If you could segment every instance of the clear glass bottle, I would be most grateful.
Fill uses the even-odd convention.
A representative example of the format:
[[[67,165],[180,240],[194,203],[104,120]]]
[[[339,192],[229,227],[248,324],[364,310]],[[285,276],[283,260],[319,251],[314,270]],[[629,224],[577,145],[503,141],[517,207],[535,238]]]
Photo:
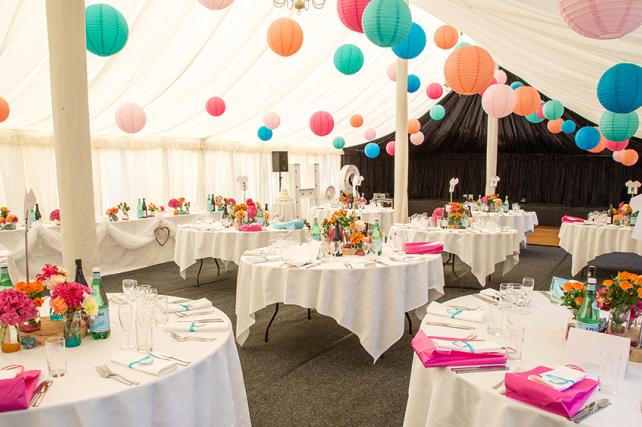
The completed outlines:
[[[207,200],[207,204],[206,208],[208,212],[211,212],[212,210],[212,200],[211,195],[208,194]]]
[[[382,255],[383,245],[383,240],[379,224],[379,220],[375,218],[375,224],[374,229],[372,235],[372,245],[373,251],[376,251],[377,255],[381,256]]]
[[[137,218],[142,218],[142,204],[141,199],[138,199],[137,208]]]
[[[264,225],[264,216],[260,203],[257,202],[257,207],[258,211],[256,217],[256,223],[259,225]]]

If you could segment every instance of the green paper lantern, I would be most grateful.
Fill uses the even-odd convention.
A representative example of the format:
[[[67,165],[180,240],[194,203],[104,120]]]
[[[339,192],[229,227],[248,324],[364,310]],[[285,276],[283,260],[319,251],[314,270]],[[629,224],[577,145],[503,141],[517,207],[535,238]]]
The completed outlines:
[[[466,46],[470,46],[470,43],[466,42],[461,42],[457,44],[454,48],[454,50],[456,50],[462,47]]]
[[[345,145],[345,139],[342,137],[335,137],[333,141],[333,144],[334,148],[338,149],[342,149]]]
[[[550,101],[546,102],[543,108],[542,112],[545,118],[549,120],[556,120],[560,118],[563,114],[564,110],[563,104],[559,101],[555,100]]]
[[[346,75],[351,75],[357,73],[362,68],[364,61],[364,56],[360,48],[352,44],[344,44],[335,51],[334,58],[334,64],[338,71]]]
[[[362,27],[367,38],[376,45],[382,47],[390,47],[395,46],[403,41],[409,35],[412,25],[412,18],[409,6],[403,0],[373,0],[365,7],[362,17]]]
[[[444,107],[438,104],[437,104],[432,107],[431,107],[429,111],[430,117],[434,120],[438,121],[442,119],[445,115],[445,111]]]
[[[635,111],[625,114],[620,114],[607,111],[602,115],[600,122],[600,131],[605,138],[610,141],[617,142],[624,141],[632,137],[636,133],[639,126],[639,117]]]
[[[526,116],[524,117],[530,122],[536,124],[541,122],[545,119],[539,117],[536,112]]]
[[[128,25],[123,15],[115,8],[106,4],[99,3],[88,6],[85,11],[86,21],[86,46],[89,51],[99,56],[109,56],[117,53],[123,49],[127,42],[128,38]]]

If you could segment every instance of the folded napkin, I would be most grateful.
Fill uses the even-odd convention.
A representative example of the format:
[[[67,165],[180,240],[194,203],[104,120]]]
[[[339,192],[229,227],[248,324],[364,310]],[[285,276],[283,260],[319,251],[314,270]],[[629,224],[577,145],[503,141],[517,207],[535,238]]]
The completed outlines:
[[[260,256],[267,255],[269,252],[269,248],[261,248],[254,250],[250,250],[246,251],[243,255],[246,256]]]
[[[559,391],[566,390],[582,380],[586,377],[586,373],[580,370],[565,366],[561,366],[551,371],[546,372],[529,376],[528,379],[545,385]]]
[[[565,215],[562,219],[562,222],[573,223],[584,223],[585,219],[581,218],[574,217]]]
[[[486,315],[486,311],[464,311],[449,307],[446,305],[441,304],[435,301],[430,303],[427,309],[427,313],[429,314],[456,319],[471,321],[480,323],[484,321]]]
[[[437,346],[437,351],[446,353],[454,351],[458,351],[470,353],[495,353],[503,351],[503,347],[491,341],[477,340],[458,340],[454,341],[451,339],[445,340],[432,337],[431,340]]]
[[[496,290],[491,288],[486,288],[479,292],[482,295],[488,296],[489,297],[498,299],[500,298],[500,294],[499,291]]]
[[[238,227],[237,226],[237,230],[247,232],[252,232],[263,231],[263,227],[261,225],[257,225],[253,224],[251,225],[245,225]]]
[[[202,299],[190,301],[178,304],[174,304],[170,302],[168,306],[168,313],[183,312],[185,311],[196,310],[204,308],[208,308],[212,307],[212,303],[205,298],[200,298]]]
[[[282,257],[277,255],[268,255],[264,256],[259,256],[251,257],[247,258],[247,261],[253,264],[263,264],[261,263],[280,261],[282,260]]]
[[[436,242],[421,242],[417,243],[406,243],[406,254],[440,254],[443,250],[443,244]]]
[[[133,351],[127,351],[115,355],[111,357],[111,361],[130,368],[153,375],[161,376],[171,372],[178,367],[178,363],[174,361],[170,361],[152,358],[151,356],[144,356],[143,354]]]
[[[503,364],[507,361],[505,351],[472,353],[469,347],[482,347],[484,341],[470,340],[464,340],[455,338],[427,336],[421,329],[412,341],[412,346],[415,352],[425,367],[458,366]],[[445,347],[438,347],[435,341],[439,343],[450,342],[449,346],[458,348],[453,350]],[[464,351],[464,348],[459,348],[460,346],[468,348],[468,351]],[[493,343],[494,346],[500,347]]]
[[[306,264],[311,262],[317,259],[321,245],[321,241],[311,241],[309,245],[305,244],[298,247],[298,249],[294,255],[294,262],[297,264]]]
[[[273,229],[282,229],[293,230],[302,229],[304,224],[304,221],[291,221],[289,222],[277,224],[272,224]]]
[[[125,302],[126,301],[123,294],[121,293],[117,293],[115,294],[108,294],[108,299],[110,303],[121,304]]]
[[[198,323],[180,322],[182,323],[174,322],[170,322],[163,326],[165,332],[208,332],[225,331],[229,330],[229,325],[227,321],[222,322],[210,323]]]

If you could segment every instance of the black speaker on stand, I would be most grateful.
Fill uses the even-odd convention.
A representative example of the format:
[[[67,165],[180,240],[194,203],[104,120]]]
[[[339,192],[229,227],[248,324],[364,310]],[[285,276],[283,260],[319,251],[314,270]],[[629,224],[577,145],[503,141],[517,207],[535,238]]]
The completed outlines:
[[[281,191],[281,179],[282,181],[281,172],[288,172],[288,151],[272,151],[272,160],[273,172],[279,172],[279,191]]]

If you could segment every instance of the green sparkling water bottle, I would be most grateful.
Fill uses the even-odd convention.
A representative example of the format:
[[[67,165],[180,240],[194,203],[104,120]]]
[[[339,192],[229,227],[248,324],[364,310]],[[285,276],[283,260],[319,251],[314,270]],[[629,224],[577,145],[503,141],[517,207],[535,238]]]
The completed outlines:
[[[372,246],[374,252],[375,250],[380,257],[382,255],[383,245],[383,240],[382,235],[380,230],[379,221],[378,219],[375,219],[375,224],[374,229],[372,235]]]
[[[593,266],[589,266],[588,271],[588,280],[586,294],[580,307],[577,314],[577,328],[597,332],[600,320],[599,308],[597,307],[596,296],[596,268]]]
[[[311,232],[311,240],[314,241],[321,241],[321,233],[319,227],[317,218],[314,218],[313,224]]]
[[[93,268],[93,280],[91,292],[92,295],[96,300],[98,304],[98,313],[94,319],[90,320],[90,330],[91,334],[94,339],[107,339],[110,335],[109,306],[107,296],[100,277],[100,268]]]
[[[8,265],[6,262],[2,262],[1,264],[0,262],[0,291],[2,290],[9,289],[13,289],[13,285],[9,276],[8,271]]]

